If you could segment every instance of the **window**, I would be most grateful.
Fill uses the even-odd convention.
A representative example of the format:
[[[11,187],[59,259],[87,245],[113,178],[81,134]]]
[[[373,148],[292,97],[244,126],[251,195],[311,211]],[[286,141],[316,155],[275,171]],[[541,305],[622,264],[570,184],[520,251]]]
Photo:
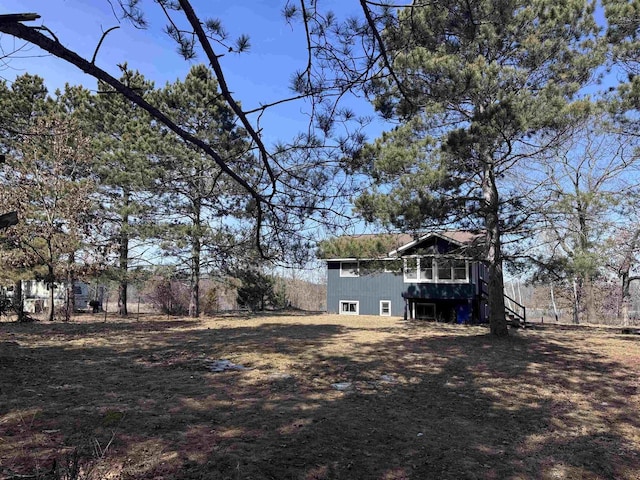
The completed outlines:
[[[453,276],[452,275],[452,262],[448,260],[444,260],[440,259],[437,263],[438,280],[452,280]]]
[[[359,315],[359,301],[340,301],[340,309],[339,313],[347,315]]]
[[[33,292],[35,285],[34,286],[35,281],[27,280],[29,281],[24,281],[23,286],[23,294],[25,298],[35,297],[35,292]]]
[[[420,267],[420,279],[426,281],[433,280],[434,271],[433,266],[434,262],[432,258],[426,258],[424,257],[419,259]]]
[[[435,304],[427,303],[414,303],[414,319],[436,320],[436,313]]]
[[[453,280],[462,280],[466,281],[468,278],[468,273],[467,262],[463,260],[454,260],[452,263]]]
[[[405,282],[421,282],[464,283],[469,282],[468,269],[468,261],[460,259],[453,259],[429,257],[410,257],[404,259],[404,278]]]
[[[358,277],[359,275],[358,262],[341,262],[340,267],[340,277]]]
[[[405,280],[418,280],[418,269],[417,271],[418,259],[416,258],[405,258],[404,273]]]
[[[391,316],[391,302],[387,300],[381,300],[380,303],[380,316]]]

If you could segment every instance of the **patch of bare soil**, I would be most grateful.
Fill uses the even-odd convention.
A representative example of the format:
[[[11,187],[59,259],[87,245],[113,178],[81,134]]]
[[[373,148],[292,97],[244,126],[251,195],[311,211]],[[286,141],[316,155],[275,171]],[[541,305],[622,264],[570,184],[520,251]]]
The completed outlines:
[[[485,328],[404,322],[398,319],[317,315],[206,318],[199,321],[148,316],[129,320],[80,317],[69,323],[0,323],[0,479],[176,479],[398,479],[638,479],[640,470],[640,337],[613,330],[573,329],[512,330],[508,339],[493,338]]]

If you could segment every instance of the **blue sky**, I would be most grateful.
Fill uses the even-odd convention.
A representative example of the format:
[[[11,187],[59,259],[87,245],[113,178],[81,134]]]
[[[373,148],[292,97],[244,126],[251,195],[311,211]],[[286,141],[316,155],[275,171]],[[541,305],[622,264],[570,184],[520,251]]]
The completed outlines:
[[[104,31],[114,26],[121,27],[107,35],[96,60],[97,65],[117,77],[121,76],[117,65],[126,61],[130,67],[139,71],[159,87],[184,77],[193,64],[206,61],[203,55],[193,61],[185,61],[176,51],[176,45],[162,30],[166,23],[166,19],[157,5],[151,0],[142,0],[141,4],[150,24],[147,30],[138,30],[126,21],[120,22],[111,8],[118,8],[117,0],[0,0],[0,13],[35,12],[42,17],[31,25],[46,25],[65,46],[90,59]],[[233,40],[242,34],[249,34],[251,47],[247,53],[224,55],[221,60],[227,82],[235,97],[247,109],[288,97],[291,93],[288,88],[292,74],[306,64],[306,46],[303,27],[299,24],[288,25],[280,12],[286,0],[193,0],[192,4],[201,18],[219,18]],[[0,67],[0,77],[10,82],[18,75],[27,72],[42,75],[51,92],[64,86],[65,82],[94,89],[97,81],[73,66],[34,47],[26,47]],[[288,140],[307,126],[307,104],[303,101],[273,108],[260,119],[267,145],[280,140]],[[332,9],[342,16],[359,12],[358,2],[353,0],[322,0],[322,7]],[[351,99],[350,103],[358,115],[375,115],[369,102]],[[390,126],[377,120],[367,131],[370,141]],[[0,42],[5,54],[22,45],[5,35]],[[615,73],[605,79],[605,86],[594,86],[587,90],[594,91],[616,83]],[[598,11],[599,22],[603,22],[602,12]]]
[[[126,62],[131,69],[137,70],[158,87],[185,77],[192,65],[207,62],[203,54],[188,62],[178,54],[175,42],[162,31],[168,21],[159,8],[152,0],[142,0],[141,4],[144,9],[149,25],[146,30],[136,29],[128,21],[118,21],[108,0],[0,0],[0,14],[34,12],[42,17],[29,25],[43,25],[50,29],[62,44],[87,59],[91,59],[103,32],[114,26],[121,27],[107,35],[96,58],[96,64],[117,78],[121,77],[118,64]],[[304,68],[308,59],[304,28],[300,23],[288,24],[280,12],[286,0],[192,0],[192,5],[202,19],[219,18],[232,41],[244,33],[249,36],[251,46],[247,52],[240,54],[227,53],[220,60],[227,83],[235,98],[247,110],[292,96],[289,86],[293,73]],[[10,83],[18,76],[27,72],[43,77],[50,92],[64,88],[65,83],[84,86],[92,90],[96,89],[97,81],[75,67],[32,46],[26,46],[0,66],[0,77]],[[308,105],[304,100],[271,108],[259,120],[266,146],[282,141],[289,141],[308,127]],[[358,1],[323,0],[323,8],[328,7],[343,15],[358,12]],[[349,103],[359,116],[376,116],[369,103],[361,99],[351,99]],[[5,35],[0,40],[4,55],[25,44]],[[368,129],[368,136],[371,141],[382,132],[384,122],[378,121]],[[350,228],[359,231],[368,231],[372,228],[356,221]],[[221,53],[225,50],[214,44],[217,53]],[[117,0],[110,1],[117,8]],[[315,233],[323,236],[321,229]]]
[[[120,74],[117,65],[126,61],[130,68],[140,71],[145,77],[154,81],[157,87],[184,77],[193,64],[206,61],[203,55],[190,62],[184,60],[176,51],[176,45],[162,30],[167,22],[158,6],[149,0],[141,2],[150,24],[147,30],[136,29],[127,22],[118,22],[108,0],[0,0],[0,13],[15,13],[32,12],[40,14],[41,18],[29,25],[46,25],[64,45],[86,58],[91,58],[103,32],[114,26],[121,26],[107,36],[98,54],[96,64],[116,77]],[[304,67],[306,60],[306,47],[303,28],[300,24],[288,25],[280,13],[284,0],[236,0],[232,2],[215,0],[195,0],[191,3],[202,18],[219,17],[232,40],[245,33],[250,36],[251,47],[248,52],[240,54],[226,54],[221,60],[229,87],[245,108],[255,107],[287,97],[290,93],[288,86],[293,72]],[[64,86],[65,82],[95,89],[96,81],[73,66],[46,54],[35,47],[26,47],[0,67],[0,77],[10,82],[18,75],[27,72],[42,76],[51,92]],[[301,102],[272,109],[261,121],[267,143],[289,138],[306,126],[305,104]],[[349,8],[359,8],[357,3],[337,0],[324,1],[341,13],[350,13]],[[5,54],[22,45],[5,35],[1,43]],[[357,101],[358,114],[373,114],[370,105],[363,101]],[[380,125],[372,129],[372,137],[380,132]],[[117,0],[112,0],[112,4],[117,8]]]
[[[130,67],[139,71],[159,87],[184,77],[193,64],[205,61],[203,55],[191,62],[185,61],[176,51],[176,45],[162,30],[167,22],[158,6],[151,0],[141,0],[150,25],[146,30],[136,29],[127,22],[120,23],[113,12],[111,4],[117,7],[117,0],[77,0],[0,0],[0,13],[36,12],[42,17],[31,25],[46,25],[65,46],[90,59],[104,31],[114,26],[121,26],[106,37],[96,60],[96,64],[116,77],[120,75],[117,65],[126,61]],[[191,0],[196,12],[203,18],[219,18],[233,40],[243,34],[249,34],[251,47],[246,54],[226,54],[221,60],[227,82],[236,99],[249,109],[287,97],[291,94],[288,88],[292,74],[306,65],[306,46],[303,27],[299,24],[288,25],[280,12],[286,0]],[[97,81],[68,63],[39,51],[36,47],[26,47],[0,67],[0,76],[10,82],[18,75],[27,72],[42,76],[51,91],[64,86],[65,82],[94,89]],[[266,145],[281,140],[289,140],[297,133],[306,129],[308,118],[305,112],[308,106],[304,101],[272,108],[261,120]],[[333,8],[340,16],[358,12],[358,2],[354,0],[322,0],[323,7]],[[375,115],[367,101],[355,101],[357,115]],[[0,42],[5,54],[20,46],[10,37],[4,36]],[[369,139],[375,138],[384,128],[383,122],[378,122],[368,129]],[[591,87],[592,91],[615,83],[615,73],[606,78],[605,85]],[[364,226],[359,222],[358,229],[365,230]]]

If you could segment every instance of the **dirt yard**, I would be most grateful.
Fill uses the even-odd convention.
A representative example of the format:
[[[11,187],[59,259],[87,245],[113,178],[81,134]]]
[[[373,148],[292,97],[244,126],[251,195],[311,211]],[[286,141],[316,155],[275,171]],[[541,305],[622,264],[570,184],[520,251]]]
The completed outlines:
[[[70,323],[0,323],[0,479],[186,479],[387,479],[640,479],[640,336],[622,334],[619,329],[563,329],[558,326],[515,331],[506,339],[494,339],[485,328],[407,322],[377,317],[291,315],[193,320],[145,316],[130,320],[81,317]],[[215,373],[215,367],[231,366],[236,368]]]

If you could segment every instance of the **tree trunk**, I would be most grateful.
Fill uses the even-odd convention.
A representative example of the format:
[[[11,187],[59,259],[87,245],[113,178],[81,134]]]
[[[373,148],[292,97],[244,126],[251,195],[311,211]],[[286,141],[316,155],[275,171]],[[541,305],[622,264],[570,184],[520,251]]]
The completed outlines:
[[[508,332],[505,310],[504,289],[501,246],[501,235],[499,221],[499,198],[492,163],[487,161],[484,174],[483,183],[484,217],[485,217],[486,232],[488,273],[489,277],[488,287],[489,319],[491,332],[497,336],[507,336]]]
[[[190,292],[189,315],[192,318],[198,318],[200,313],[199,294],[200,268],[200,257],[201,247],[199,239],[194,239],[192,247],[192,266],[190,280]]]
[[[24,309],[24,301],[22,287],[22,280],[18,280],[14,282],[14,290],[12,304],[17,316],[17,321],[22,322],[26,320]]]
[[[54,272],[52,267],[50,264],[48,267],[47,283],[49,295],[49,303],[48,308],[47,319],[52,322],[55,316],[55,307],[54,303],[55,293]]]
[[[47,316],[47,320],[52,322],[53,320],[54,322],[55,314],[55,310],[54,299],[55,293],[53,284],[49,284],[49,302]]]
[[[198,318],[200,314],[199,289],[200,277],[201,251],[202,247],[201,242],[201,227],[200,222],[201,204],[198,198],[194,202],[194,220],[192,239],[191,262],[190,289],[189,316],[192,318]]]
[[[66,277],[66,298],[65,317],[65,321],[69,321],[72,314],[76,311],[75,294],[74,288],[75,286],[75,277],[74,272],[75,254],[72,252],[69,257],[67,274]]]
[[[621,275],[622,289],[621,294],[621,298],[620,313],[623,326],[629,326],[629,308],[631,299],[630,296],[630,281],[628,272],[623,272]]]
[[[574,297],[575,301],[574,308],[574,323],[579,324],[581,316],[584,320],[589,321],[592,314],[593,305],[589,305],[589,302],[593,303],[593,300],[589,298],[590,294],[590,283],[593,272],[593,265],[586,266],[582,266],[578,272],[578,279],[577,288],[574,281]],[[578,179],[575,184],[579,230],[578,233],[579,251],[582,255],[590,251],[591,247],[589,243],[590,232],[589,223],[587,219],[587,210],[589,202],[583,201]],[[585,312],[581,312],[584,308]]]
[[[630,287],[632,282],[640,280],[640,276],[632,276],[627,272],[622,272],[621,275],[622,284],[621,301],[621,306],[620,310],[621,312],[622,322],[624,326],[629,326],[630,322],[629,314],[630,310],[631,302],[631,296]]]
[[[551,300],[553,308],[554,313],[555,321],[558,322],[558,312],[556,303],[555,298],[553,284],[550,285],[550,290]]]
[[[128,284],[127,274],[128,272],[128,239],[127,241],[127,248],[123,250],[121,244],[119,264],[119,268],[121,277],[118,286],[118,311],[119,315],[124,317],[128,315],[128,294],[127,296]]]
[[[585,321],[588,323],[597,323],[595,303],[593,288],[593,279],[588,275],[584,281],[584,293],[585,315]]]
[[[580,277],[578,279],[574,278],[573,281],[573,324],[580,324],[579,316],[579,312],[581,307],[582,299],[582,286]]]
[[[129,254],[128,215],[128,208],[130,203],[129,196],[129,192],[125,189],[123,196],[124,211],[121,217],[120,227],[119,250],[119,276],[120,276],[118,288],[118,312],[120,316],[128,316],[128,299],[127,295],[128,285],[128,258]]]
[[[74,298],[74,288],[73,281],[67,281],[66,284],[65,305],[64,314],[64,321],[68,322],[70,320],[72,308],[72,298]]]

